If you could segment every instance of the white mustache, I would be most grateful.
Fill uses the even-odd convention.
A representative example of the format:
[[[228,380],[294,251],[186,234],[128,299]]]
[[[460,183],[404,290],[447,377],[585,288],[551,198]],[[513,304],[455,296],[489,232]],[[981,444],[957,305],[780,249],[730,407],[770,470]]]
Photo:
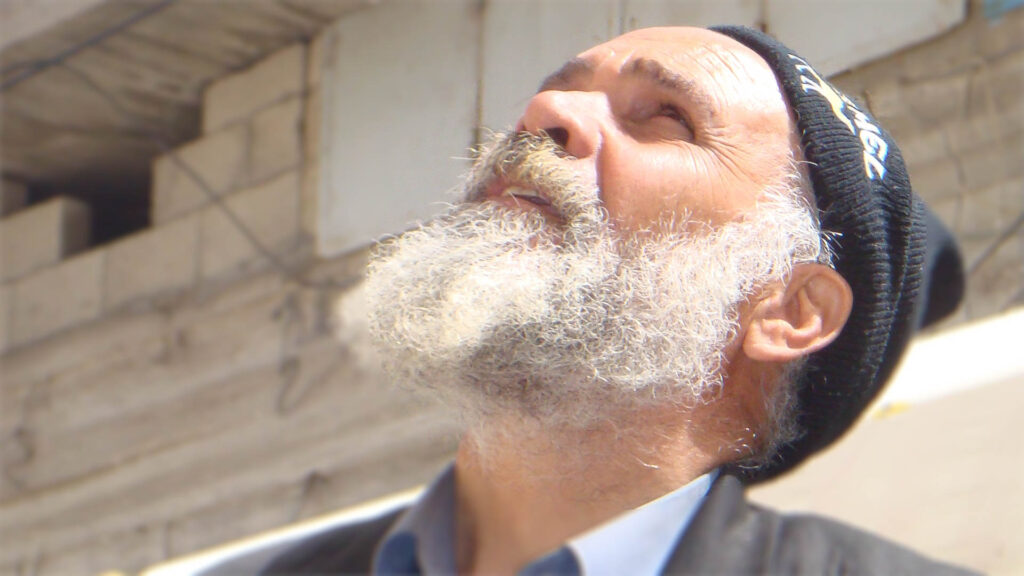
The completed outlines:
[[[569,164],[573,159],[551,138],[543,134],[503,132],[498,134],[483,147],[464,188],[466,201],[481,201],[485,199],[489,190],[495,183],[536,191],[548,202],[555,213],[565,221],[568,227],[579,226],[591,227],[607,221],[607,215],[601,205],[599,191],[596,185],[580,176]]]

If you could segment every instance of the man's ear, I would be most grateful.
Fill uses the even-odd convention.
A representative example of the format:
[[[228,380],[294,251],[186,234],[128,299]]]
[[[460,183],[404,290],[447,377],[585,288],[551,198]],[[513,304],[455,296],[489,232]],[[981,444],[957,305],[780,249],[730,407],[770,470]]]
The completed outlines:
[[[795,266],[787,283],[776,291],[770,292],[752,307],[748,321],[747,329],[742,342],[742,351],[751,359],[770,362],[786,362],[812,353],[825,347],[837,337],[848,319],[852,306],[852,292],[850,286],[835,270],[821,264],[802,264]]]

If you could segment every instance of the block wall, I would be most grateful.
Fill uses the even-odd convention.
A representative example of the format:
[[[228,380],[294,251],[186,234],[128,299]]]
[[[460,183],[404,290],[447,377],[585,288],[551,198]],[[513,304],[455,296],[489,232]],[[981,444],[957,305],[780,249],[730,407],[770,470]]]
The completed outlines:
[[[0,305],[0,575],[90,575],[112,570],[135,573],[153,564],[424,482],[441,466],[454,448],[452,426],[433,409],[383,386],[374,363],[363,361],[364,332],[341,324],[342,344],[334,337],[331,306],[361,275],[363,253],[320,263],[311,257],[319,163],[320,88],[318,68],[309,66],[320,48],[317,41],[295,44],[209,86],[203,96],[202,135],[153,161],[152,227],[90,251],[73,239],[88,215],[74,200],[60,199],[23,209],[23,187],[5,180]]]
[[[440,410],[389,389],[366,351],[365,332],[353,313],[331,323],[333,303],[358,312],[358,284],[365,258],[360,250],[327,262],[310,256],[318,216],[323,95],[320,39],[290,47],[211,85],[205,92],[201,136],[154,162],[152,227],[106,246],[51,260],[0,285],[0,575],[96,574],[109,570],[131,571],[427,481],[449,458],[456,432]],[[981,317],[1020,302],[1024,235],[1012,225],[1024,210],[1021,85],[1024,74],[1024,9],[989,23],[972,2],[968,21],[938,38],[837,77],[835,82],[863,98],[902,144],[917,190],[936,207],[964,244],[971,270],[968,301],[957,320]],[[238,228],[240,221],[259,247]]]
[[[309,261],[310,229],[302,223],[304,182],[310,175],[305,146],[306,126],[319,124],[319,105],[308,106],[312,91],[306,86],[307,44],[296,44],[240,73],[221,79],[205,91],[202,136],[153,161],[152,227],[87,252],[90,216],[88,207],[76,200],[62,197],[25,208],[18,203],[24,196],[23,186],[4,181],[5,204],[20,208],[5,214],[0,227],[0,276],[9,295],[4,304],[9,316],[3,327],[5,336],[0,351],[39,343],[41,339],[85,322],[129,310],[178,300],[196,292],[209,292],[260,271],[291,268]],[[58,304],[70,285],[89,292],[90,305],[70,314],[57,313],[43,314],[33,299]],[[78,279],[88,268],[89,282]]]
[[[915,191],[929,203],[959,239],[968,269],[968,290],[964,305],[951,323],[981,318],[1024,303],[1024,96],[1024,9],[1014,9],[995,21],[985,18],[982,1],[970,2],[968,21],[946,34],[918,46],[834,78],[835,84],[864,101],[900,144]]]

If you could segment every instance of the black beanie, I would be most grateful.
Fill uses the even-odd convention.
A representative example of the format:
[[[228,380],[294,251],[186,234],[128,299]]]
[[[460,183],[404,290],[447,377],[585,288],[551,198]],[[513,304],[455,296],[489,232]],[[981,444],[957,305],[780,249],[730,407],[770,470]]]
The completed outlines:
[[[926,225],[930,218],[922,200],[912,192],[904,162],[896,145],[873,117],[827,82],[804,60],[769,35],[746,27],[726,26],[711,28],[746,45],[761,56],[773,70],[789,106],[793,110],[820,215],[822,229],[836,234],[833,242],[835,268],[852,287],[853,306],[850,318],[838,338],[828,347],[810,356],[807,369],[798,385],[803,437],[782,448],[771,463],[761,468],[735,470],[751,482],[769,479],[789,470],[840,437],[852,425],[890,377],[920,320],[934,321],[956,308],[963,291],[962,264],[946,228]],[[944,275],[933,279],[942,285],[942,298],[927,298],[928,272]],[[933,250],[938,266],[925,265],[928,242],[939,245]]]

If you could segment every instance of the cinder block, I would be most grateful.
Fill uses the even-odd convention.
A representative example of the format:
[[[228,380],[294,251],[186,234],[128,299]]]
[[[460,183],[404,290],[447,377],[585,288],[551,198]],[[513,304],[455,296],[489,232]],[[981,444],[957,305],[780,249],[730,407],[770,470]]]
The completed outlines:
[[[907,111],[924,121],[926,125],[945,122],[964,113],[966,107],[969,77],[967,73],[962,73],[949,76],[912,83],[904,86],[904,97],[908,104]]]
[[[947,135],[950,150],[956,153],[965,153],[975,149],[1011,139],[1024,131],[1024,110],[1020,110],[1016,115],[1010,114],[998,114],[986,111],[948,123],[943,127]],[[1024,152],[1017,150],[1018,157],[1024,157]]]
[[[105,250],[94,250],[63,262],[17,281],[13,286],[13,308],[11,312],[10,339],[13,346],[31,342],[89,320],[98,318],[102,311],[102,283],[105,260],[107,255]]]
[[[8,285],[0,285],[0,355],[7,350],[10,339],[10,322],[13,305],[12,301],[13,289]]]
[[[303,233],[312,238],[316,238],[318,229],[320,182],[322,175],[319,162],[314,160],[306,162],[302,172],[300,202],[300,223]]]
[[[251,159],[250,182],[257,183],[297,166],[302,156],[302,144],[301,131],[303,104],[301,97],[295,97],[260,112],[252,119]]]
[[[164,526],[153,521],[148,525],[138,522],[116,530],[82,530],[80,538],[63,541],[54,546],[51,542],[45,550],[46,566],[38,576],[66,574],[86,574],[109,575],[142,573],[159,559],[165,558],[167,544]],[[118,570],[110,570],[113,565]],[[22,570],[11,571],[16,574]]]
[[[911,134],[923,129],[921,122],[909,109],[912,105],[906,98],[904,86],[901,82],[891,79],[887,79],[869,85],[864,91],[864,100],[869,110],[898,141],[901,134]]]
[[[1024,88],[1024,49],[982,62],[971,72],[967,105],[967,114],[973,116],[988,114],[1006,117],[1005,123],[1020,130],[1023,125],[1021,119],[1024,114],[1024,101],[1020,96]]]
[[[198,175],[215,195],[223,195],[244,185],[248,180],[248,162],[249,126],[245,123],[202,137],[179,148],[174,152],[180,160]],[[153,177],[151,219],[154,225],[160,225],[207,204],[210,200],[209,196],[197,182],[185,171],[181,169],[169,153],[156,159],[153,168]]]
[[[988,21],[984,23],[983,33],[979,35],[977,46],[980,52],[986,57],[999,56],[1017,50],[1024,49],[1024,11],[1016,10],[1005,14],[998,20],[994,22]]]
[[[946,140],[947,136],[941,126],[936,129],[913,132],[898,140],[899,147],[906,162],[910,165],[920,165],[950,157],[950,147]]]
[[[289,249],[294,247],[299,236],[299,202],[300,184],[299,171],[295,169],[262,185],[238,192],[225,199],[226,205],[260,241],[263,245],[275,254],[285,258]],[[210,206],[202,212],[201,272],[203,279],[219,278],[267,266],[266,259],[250,242],[218,206]]]
[[[900,62],[902,69],[900,76],[909,81],[914,81],[942,76],[957,71],[968,71],[978,64],[977,46],[979,33],[984,36],[984,22],[980,31],[978,26],[970,25],[957,27],[928,42],[916,46],[902,55]]]
[[[323,69],[326,64],[324,58],[329,51],[325,49],[325,45],[332,36],[325,31],[321,31],[310,41],[306,56],[306,89],[313,89],[320,86]]]
[[[322,138],[323,101],[321,88],[313,88],[308,93],[306,99],[303,136],[303,158],[300,201],[301,227],[303,232],[311,237],[316,237],[318,213],[318,199],[321,174],[320,167],[325,160],[324,148]]]
[[[914,191],[928,202],[937,202],[957,197],[965,192],[966,188],[954,158],[944,158],[936,161],[920,164],[908,164],[908,170]]]
[[[970,150],[959,156],[965,179],[968,188],[975,189],[984,188],[995,184],[1003,180],[1015,178],[1024,174],[1024,162],[1021,162],[1021,152],[1024,148],[1024,133],[1017,133],[992,144]]]
[[[307,163],[311,161],[317,162],[321,160],[322,152],[323,103],[322,88],[311,89],[306,98],[303,121],[303,137],[302,152]]]
[[[980,190],[973,190],[963,198],[957,230],[958,236],[975,237],[997,236],[1014,223],[1024,211],[1024,177],[1013,178]],[[1024,269],[1024,260],[1018,265]]]
[[[880,119],[901,115],[905,113],[907,107],[904,96],[903,83],[894,79],[887,79],[864,87],[868,107],[873,115]],[[852,86],[859,83],[852,81],[858,74],[853,72],[842,76],[843,82],[836,82],[838,87],[848,93],[852,92]]]
[[[280,51],[242,71],[214,82],[205,91],[203,97],[203,132],[208,134],[233,122],[244,119],[258,110],[287,97],[301,92],[303,88],[305,44],[296,44]]]
[[[106,309],[113,309],[140,298],[156,296],[188,288],[194,284],[197,272],[199,215],[191,215],[159,227],[132,235],[116,243],[109,248],[104,284]]]
[[[88,205],[77,199],[61,196],[22,210],[0,221],[0,239],[2,259],[0,263],[0,277],[5,281],[20,277],[40,268],[50,265],[83,249],[88,245],[91,233],[91,212]]]
[[[974,319],[1005,311],[1024,285],[1024,266],[1020,266],[1024,259],[1024,231],[1004,240],[994,251],[990,252],[986,260],[980,263],[969,278],[965,306],[969,318]],[[992,240],[964,243],[968,245],[977,244],[978,248],[965,248],[965,252],[969,250],[977,253],[967,262],[974,265],[982,251],[994,245]]]
[[[954,236],[958,235],[958,227],[961,216],[963,199],[960,197],[953,197],[937,202],[929,202],[929,206],[932,210],[939,218],[954,234]]]
[[[28,190],[25,184],[4,177],[0,182],[0,217],[5,217],[23,208],[27,203]]]
[[[986,79],[991,96],[991,100],[997,111],[1012,110],[1020,111],[1024,104],[1021,99],[1021,95],[1024,90],[1024,49],[1007,55],[992,62],[987,70]]]

